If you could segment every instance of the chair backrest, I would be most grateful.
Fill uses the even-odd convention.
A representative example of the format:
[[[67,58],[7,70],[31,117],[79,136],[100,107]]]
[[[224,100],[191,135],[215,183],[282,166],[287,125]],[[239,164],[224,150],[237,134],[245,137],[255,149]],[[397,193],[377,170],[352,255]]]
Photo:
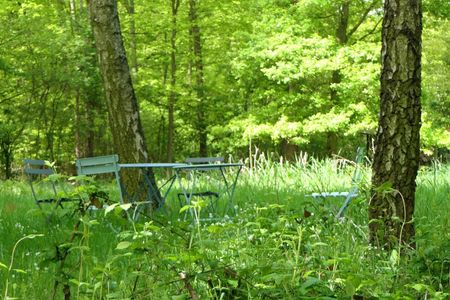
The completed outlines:
[[[358,147],[357,150],[357,154],[355,160],[355,170],[352,177],[352,185],[357,185],[360,183],[362,175],[361,171],[361,167],[364,159],[365,153],[364,148],[362,147]]]
[[[114,174],[119,191],[120,197],[120,202],[123,203],[122,187],[121,186],[119,173],[120,167],[118,163],[119,159],[118,155],[109,155],[105,156],[101,156],[84,158],[77,159],[76,161],[77,175],[89,175],[106,174],[110,173]]]
[[[26,175],[31,188],[32,194],[34,199],[36,203],[40,206],[40,200],[44,200],[38,194],[33,184],[37,179],[42,179],[50,175],[54,174],[54,170],[50,166],[45,160],[33,159],[24,159],[24,166],[25,164],[24,172]],[[52,190],[56,200],[57,194],[56,187],[53,181],[50,181]]]
[[[361,167],[365,156],[365,151],[363,147],[358,147],[357,150],[357,154],[355,160],[355,169],[352,178],[352,186],[348,193],[345,200],[343,204],[336,215],[337,220],[338,219],[342,217],[346,209],[354,197],[358,195],[359,185],[360,182],[362,177]]]
[[[185,162],[188,164],[207,164],[222,163],[224,162],[224,158],[222,157],[192,157],[190,158],[186,158]]]

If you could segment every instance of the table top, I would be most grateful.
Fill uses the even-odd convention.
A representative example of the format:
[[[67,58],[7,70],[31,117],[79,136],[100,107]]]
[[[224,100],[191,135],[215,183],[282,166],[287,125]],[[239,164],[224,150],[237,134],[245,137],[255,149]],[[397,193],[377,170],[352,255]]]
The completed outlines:
[[[186,166],[186,164],[180,163],[125,163],[123,164],[119,164],[119,167],[124,168],[172,168],[177,167]]]
[[[230,167],[241,167],[244,165],[240,163],[221,163],[219,164],[191,164],[193,165],[187,164],[182,164],[178,166],[174,166],[173,168],[179,170],[209,170],[225,168]]]

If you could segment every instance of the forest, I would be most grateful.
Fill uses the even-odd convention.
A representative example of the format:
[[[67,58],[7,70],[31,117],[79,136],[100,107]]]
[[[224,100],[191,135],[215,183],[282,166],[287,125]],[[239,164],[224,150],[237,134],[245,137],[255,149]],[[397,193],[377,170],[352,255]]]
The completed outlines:
[[[249,157],[257,149],[293,160],[296,153],[305,152],[317,157],[354,153],[356,147],[370,142],[376,131],[379,102],[382,1],[286,1],[199,1],[196,5],[182,0],[148,2],[127,0],[118,2],[123,37],[143,126],[147,148],[152,161],[180,161],[189,156],[220,155],[237,159]],[[20,172],[21,160],[26,157],[43,157],[66,164],[76,158],[114,152],[103,89],[86,2],[72,1],[3,1],[0,13],[2,28],[0,35],[0,128],[2,178],[9,178]],[[449,7],[447,1],[424,1],[422,112],[421,147],[426,156],[448,155],[450,122],[449,71]],[[198,50],[193,45],[193,31],[198,32]],[[344,11],[340,2],[347,3]]]
[[[157,0],[0,0],[0,299],[442,299],[450,296],[450,48],[450,4],[444,0]]]

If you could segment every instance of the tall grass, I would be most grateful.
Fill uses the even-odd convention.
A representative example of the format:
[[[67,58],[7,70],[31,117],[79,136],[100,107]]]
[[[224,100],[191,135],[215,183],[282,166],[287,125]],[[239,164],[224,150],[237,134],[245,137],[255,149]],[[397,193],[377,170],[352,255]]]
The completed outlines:
[[[349,161],[342,159],[317,160],[303,156],[292,163],[259,155],[251,164],[254,168],[244,168],[238,183],[234,199],[238,209],[236,216],[226,221],[193,223],[177,214],[180,207],[177,198],[178,188],[174,188],[167,202],[167,210],[156,214],[154,219],[141,220],[133,225],[114,215],[104,218],[103,213],[83,218],[82,226],[75,232],[77,239],[68,243],[70,235],[74,233],[73,225],[80,217],[58,212],[50,219],[48,212],[36,208],[27,185],[23,182],[9,181],[0,183],[0,290],[4,291],[8,283],[8,296],[23,299],[61,299],[63,295],[62,286],[55,288],[54,281],[68,282],[73,299],[168,299],[174,297],[186,298],[196,296],[217,299],[291,299],[329,297],[334,298],[364,297],[398,299],[435,298],[447,299],[449,275],[450,166],[439,164],[421,168],[417,181],[417,194],[415,215],[417,235],[417,250],[405,253],[387,252],[369,247],[367,243],[367,205],[370,170],[365,167],[359,197],[353,201],[342,220],[336,221],[333,214],[343,201],[339,199],[314,200],[304,195],[320,191],[348,191],[354,167]],[[71,250],[65,267],[58,262],[55,249],[66,243]],[[30,234],[44,234],[34,239],[23,240],[16,248],[12,270],[7,272],[14,246],[18,240]]]

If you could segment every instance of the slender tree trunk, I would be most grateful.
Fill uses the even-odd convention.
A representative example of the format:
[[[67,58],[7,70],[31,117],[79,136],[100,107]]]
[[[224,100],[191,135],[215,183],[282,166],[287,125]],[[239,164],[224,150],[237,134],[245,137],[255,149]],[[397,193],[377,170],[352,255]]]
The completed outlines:
[[[81,119],[80,96],[80,91],[81,90],[77,89],[75,97],[75,148],[75,152],[76,158],[79,158],[83,156],[82,150],[81,135],[81,126],[82,128]]]
[[[369,205],[370,231],[370,243],[390,249],[401,243],[415,247],[414,237],[415,233],[414,224],[412,220],[414,211],[416,185],[415,181],[419,165],[420,144],[421,106],[420,102],[421,90],[421,47],[422,17],[421,0],[386,0],[384,6],[384,15],[382,33],[382,63],[380,117],[376,138],[372,181],[374,196]],[[382,186],[392,185],[392,193]]]
[[[176,74],[177,68],[176,57],[176,53],[177,21],[177,17],[178,9],[180,4],[180,0],[171,0],[172,24],[171,37],[170,41],[171,45],[171,80],[170,85],[171,85],[169,97],[168,102],[168,125],[167,148],[167,162],[173,162],[174,144],[174,134],[175,130],[174,119],[174,110],[177,98],[176,87]]]
[[[12,145],[8,145],[4,151],[6,152],[4,153],[5,159],[5,176],[7,180],[12,178],[12,169],[13,153],[13,149],[12,151],[13,146]]]
[[[168,143],[167,139],[168,137],[166,127],[165,113],[166,113],[165,109],[169,107],[164,107],[162,110],[160,107],[160,120],[158,129],[157,142],[157,155],[159,160],[166,159],[168,158],[167,151]],[[163,80],[162,85],[166,90],[167,85],[169,70],[169,62],[164,59],[163,66]],[[164,32],[164,44],[168,43],[168,36],[167,32]]]
[[[95,126],[94,113],[96,110],[96,100],[92,98],[94,96],[90,93],[86,96],[89,98],[85,100],[86,114],[86,129],[84,133],[85,141],[84,153],[86,157],[90,157],[94,156],[95,151]]]
[[[90,0],[88,4],[93,32],[101,69],[108,110],[109,120],[115,150],[119,155],[121,161],[129,163],[140,162],[145,162],[149,159],[140,118],[138,104],[133,87],[122,38],[118,13],[117,8],[117,0]],[[134,194],[137,190],[141,180],[139,171],[131,171],[129,172],[122,172],[122,177],[123,183],[129,194]],[[152,183],[156,186],[154,175],[150,171],[150,176]]]
[[[199,156],[207,156],[207,135],[205,111],[206,109],[206,103],[204,93],[204,78],[203,65],[202,48],[200,28],[198,24],[197,8],[198,0],[189,0],[189,17],[191,24],[190,32],[192,40],[194,57],[195,77],[195,89],[198,100],[197,107],[197,128],[199,147]]]
[[[347,1],[341,3],[338,10],[337,22],[337,26],[335,34],[336,39],[339,45],[343,46],[347,43],[348,39],[347,33],[348,29],[350,7],[350,3]],[[331,81],[330,88],[330,109],[339,104],[339,97],[337,91],[337,87],[342,81],[341,70],[337,69],[332,71]],[[327,154],[331,156],[333,154],[337,153],[338,149],[338,134],[335,132],[327,132]]]
[[[378,4],[378,0],[372,0],[372,2],[368,3],[358,20],[351,28],[350,25],[350,7],[351,1],[344,1],[340,3],[337,12],[337,25],[335,33],[336,42],[341,46],[345,46],[348,42],[350,38],[367,18],[371,11],[376,8]],[[339,69],[337,69],[332,72],[330,88],[330,108],[331,108],[340,104],[339,97],[337,90],[338,85],[342,82],[342,75]],[[327,151],[328,155],[332,155],[338,151],[338,143],[339,137],[336,132],[327,132]]]
[[[46,125],[46,151],[50,161],[54,161],[55,159],[54,147],[55,133],[55,126],[58,110],[56,106],[56,100],[52,99],[51,105],[51,109],[47,109],[47,113],[49,114],[50,119]]]
[[[136,46],[137,48],[137,41],[135,19],[135,7],[134,0],[126,0],[128,1],[124,1],[126,8],[130,18],[130,53],[131,69],[134,74],[138,73],[137,51]]]
[[[5,133],[4,134],[4,135],[2,139],[1,138],[1,143],[0,148],[2,152],[2,159],[1,159],[4,165],[5,179],[7,180],[11,178],[12,176],[12,170],[11,166],[12,162],[13,150],[12,152],[13,143],[9,132]]]

